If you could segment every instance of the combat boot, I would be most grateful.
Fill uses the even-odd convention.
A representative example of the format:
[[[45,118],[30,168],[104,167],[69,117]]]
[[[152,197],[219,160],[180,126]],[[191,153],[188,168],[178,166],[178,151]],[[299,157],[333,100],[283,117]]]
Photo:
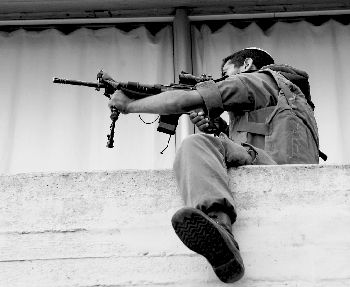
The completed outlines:
[[[238,245],[233,236],[231,230],[232,228],[230,219],[228,215],[222,212],[211,212],[207,215],[201,211],[197,209],[189,207],[184,207],[176,212],[172,218],[172,225],[177,235],[186,246],[195,252],[205,257],[212,266],[215,273],[222,282],[231,283],[240,280],[244,274],[244,267],[242,258],[241,258]]]

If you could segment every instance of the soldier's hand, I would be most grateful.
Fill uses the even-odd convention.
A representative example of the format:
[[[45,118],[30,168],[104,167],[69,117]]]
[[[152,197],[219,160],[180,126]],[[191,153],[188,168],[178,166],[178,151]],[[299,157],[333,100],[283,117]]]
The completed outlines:
[[[121,112],[121,113],[125,114],[129,113],[128,106],[130,103],[134,101],[134,99],[131,99],[125,95],[125,93],[119,90],[117,90],[111,97],[110,101],[109,101],[108,105],[110,109],[115,108]]]
[[[203,110],[199,110],[197,111],[192,111],[189,116],[192,123],[197,126],[200,131],[205,132],[206,132],[206,130],[209,126],[209,120],[205,115]]]
[[[200,110],[192,111],[189,115],[190,119],[193,124],[195,124],[200,131],[206,133],[214,133],[216,130],[216,126],[211,122],[202,109],[198,109]]]
[[[246,148],[241,145],[234,142],[230,139],[224,133],[220,133],[219,138],[221,141],[224,147],[225,153],[225,160],[228,168],[229,167],[235,167],[245,165],[251,165],[257,154],[256,152],[254,152],[254,157],[248,152]]]
[[[111,82],[116,82],[110,75],[102,70],[98,73],[97,77],[102,79],[102,81]]]

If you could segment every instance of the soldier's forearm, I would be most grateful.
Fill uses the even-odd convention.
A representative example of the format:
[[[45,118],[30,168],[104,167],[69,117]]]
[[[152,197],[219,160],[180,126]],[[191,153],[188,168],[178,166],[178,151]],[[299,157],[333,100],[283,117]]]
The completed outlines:
[[[172,90],[130,102],[126,108],[126,113],[146,113],[161,114],[165,115],[170,114],[176,114],[185,113],[197,108],[203,106],[203,101],[201,97],[197,91]]]

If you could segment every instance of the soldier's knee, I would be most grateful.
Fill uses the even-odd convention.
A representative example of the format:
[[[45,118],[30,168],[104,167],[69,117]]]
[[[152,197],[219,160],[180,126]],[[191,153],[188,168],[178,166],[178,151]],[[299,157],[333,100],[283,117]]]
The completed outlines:
[[[187,137],[183,140],[179,148],[176,153],[174,164],[174,168],[178,167],[180,162],[193,156],[199,151],[199,147],[204,144],[205,139],[206,140],[207,135],[203,134],[195,134]]]
[[[210,135],[204,134],[195,134],[187,137],[183,140],[177,152],[177,154],[187,153],[193,154],[191,153],[196,153],[200,147],[206,146],[212,144],[213,139],[215,138]]]
[[[203,141],[203,135],[201,134],[195,134],[187,137],[183,140],[181,144],[180,149],[185,149],[185,150],[194,148],[194,147],[198,145],[199,142]]]

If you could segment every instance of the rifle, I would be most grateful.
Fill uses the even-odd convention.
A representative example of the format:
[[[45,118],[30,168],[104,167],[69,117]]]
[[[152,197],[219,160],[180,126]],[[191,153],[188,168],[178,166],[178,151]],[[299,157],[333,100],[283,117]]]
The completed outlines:
[[[137,82],[117,82],[107,77],[106,81],[106,74],[104,74],[102,70],[97,75],[97,82],[88,82],[57,78],[52,79],[54,83],[83,86],[96,88],[94,89],[100,92],[100,89],[104,89],[104,96],[110,99],[112,94],[117,90],[121,90],[129,97],[133,99],[138,99],[161,93],[162,92],[170,90],[189,90],[194,89],[196,84],[204,81],[213,80],[212,77],[204,74],[200,76],[196,76],[182,71],[179,75],[179,84],[173,83],[166,85],[159,84],[151,85],[141,84]],[[165,133],[170,135],[174,135],[178,122],[178,120],[181,114],[177,114],[175,115],[160,115],[157,131]],[[107,148],[113,148],[114,146],[115,124],[119,117],[120,112],[115,108],[112,107],[110,118],[111,119],[110,132],[107,136]]]

